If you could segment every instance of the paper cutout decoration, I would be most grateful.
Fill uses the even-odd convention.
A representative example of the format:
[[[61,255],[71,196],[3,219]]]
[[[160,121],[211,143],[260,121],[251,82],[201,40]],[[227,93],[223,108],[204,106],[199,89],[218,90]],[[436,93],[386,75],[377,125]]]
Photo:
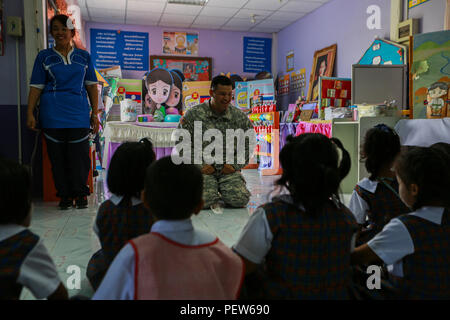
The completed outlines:
[[[397,43],[382,39],[376,39],[370,46],[359,61],[358,64],[365,65],[402,65],[407,63],[406,54],[406,47]]]
[[[437,106],[442,104],[441,98],[447,105],[449,97],[438,97],[433,91],[433,87],[442,82],[441,88],[445,88],[444,84],[450,87],[450,30],[441,31],[423,34],[418,34],[414,36],[413,51],[413,63],[411,67],[411,72],[413,76],[413,117],[418,118],[437,117],[432,115],[433,113],[428,103],[436,104],[434,114],[437,114]],[[429,94],[430,88],[432,92],[431,97]],[[444,115],[443,111],[440,115]],[[431,101],[437,99],[433,102]]]

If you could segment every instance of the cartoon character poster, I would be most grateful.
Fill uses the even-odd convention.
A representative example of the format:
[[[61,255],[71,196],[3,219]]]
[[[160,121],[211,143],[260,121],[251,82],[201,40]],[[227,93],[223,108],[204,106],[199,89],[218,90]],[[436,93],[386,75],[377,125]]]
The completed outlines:
[[[249,112],[250,108],[248,89],[248,82],[236,82],[235,87],[235,106],[242,111],[246,113]]]
[[[199,41],[198,34],[182,32],[163,32],[163,54],[180,55],[191,55],[195,56],[198,55],[199,45]]]
[[[423,34],[414,35],[413,54],[413,64],[411,68],[411,72],[413,83],[413,118],[441,118],[449,115],[448,111],[449,99],[450,73],[450,30]]]

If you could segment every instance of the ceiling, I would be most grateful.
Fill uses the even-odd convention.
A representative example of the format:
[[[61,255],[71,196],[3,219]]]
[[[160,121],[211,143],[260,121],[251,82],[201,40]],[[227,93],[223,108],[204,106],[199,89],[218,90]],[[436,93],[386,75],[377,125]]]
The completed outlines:
[[[83,19],[87,21],[117,24],[127,24],[172,27],[206,29],[241,31],[264,32],[270,33],[279,31],[331,0],[209,0],[205,6],[174,4],[169,4],[167,0],[78,0]]]

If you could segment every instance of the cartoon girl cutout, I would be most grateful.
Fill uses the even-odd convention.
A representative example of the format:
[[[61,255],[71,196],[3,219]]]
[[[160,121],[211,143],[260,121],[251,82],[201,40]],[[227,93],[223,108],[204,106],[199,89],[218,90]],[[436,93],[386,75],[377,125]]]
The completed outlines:
[[[170,72],[173,78],[173,84],[171,88],[170,95],[168,99],[165,103],[164,105],[168,107],[167,111],[170,109],[176,109],[179,115],[180,113],[181,115],[182,107],[182,86],[184,78],[184,76],[181,71],[177,70],[170,70]]]
[[[167,69],[161,68],[155,68],[148,73],[145,79],[145,84],[148,91],[148,96],[145,97],[145,103],[149,105],[149,113],[154,115],[155,121],[163,122],[166,114],[165,107],[161,105],[168,100],[170,93],[171,88],[173,84],[173,78],[171,74]]]

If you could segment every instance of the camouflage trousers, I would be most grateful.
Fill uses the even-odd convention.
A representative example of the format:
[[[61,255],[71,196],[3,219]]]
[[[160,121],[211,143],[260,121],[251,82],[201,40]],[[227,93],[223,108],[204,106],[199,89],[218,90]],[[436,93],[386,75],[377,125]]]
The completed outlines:
[[[247,189],[245,180],[240,172],[233,172],[235,173],[224,175],[226,174],[215,173],[211,175],[203,175],[204,180],[203,191],[203,198],[205,202],[205,209],[209,207],[220,200],[224,201],[226,205],[237,208],[244,207],[248,204],[251,195],[248,189]]]

